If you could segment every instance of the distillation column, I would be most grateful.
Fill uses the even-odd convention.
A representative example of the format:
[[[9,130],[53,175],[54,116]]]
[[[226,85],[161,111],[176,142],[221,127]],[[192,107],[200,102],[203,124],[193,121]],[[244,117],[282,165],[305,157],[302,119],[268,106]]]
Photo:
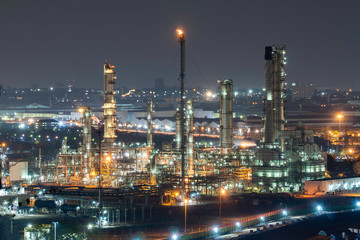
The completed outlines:
[[[284,117],[284,110],[285,88],[284,84],[285,80],[285,73],[284,66],[286,63],[286,56],[285,58],[286,50],[286,45],[276,45],[272,46],[265,46],[265,84],[266,88],[264,105],[265,107],[265,131],[264,144],[272,144],[276,143],[280,144],[282,150],[284,147],[284,142],[281,137],[281,133],[284,129],[285,118]]]
[[[231,152],[233,144],[233,130],[232,123],[233,119],[232,96],[233,81],[229,79],[224,80],[218,80],[219,85],[220,107],[220,116],[219,114],[220,122],[220,144],[221,154],[227,154]]]
[[[113,143],[115,140],[117,136],[115,134],[116,125],[115,123],[116,109],[114,97],[115,93],[114,89],[115,79],[116,81],[115,72],[115,66],[110,65],[107,61],[104,66],[104,103],[103,107],[104,111],[104,142],[107,143]]]
[[[194,146],[193,127],[193,106],[192,101],[190,98],[187,102],[186,120],[187,144],[187,156],[188,176],[192,177],[193,175],[194,177]]]
[[[91,142],[92,138],[91,136],[92,132],[91,125],[92,121],[91,116],[92,115],[90,106],[85,108],[82,108],[78,110],[83,114],[82,119],[82,147],[84,158],[84,168],[85,166],[84,173],[86,174],[90,173],[91,169]]]
[[[181,115],[180,110],[177,110],[175,114],[175,140],[176,146],[175,146],[177,151],[180,151],[181,147]]]
[[[147,145],[148,147],[152,147],[153,145],[153,137],[152,132],[153,124],[152,120],[153,108],[153,103],[151,99],[150,100],[147,105]]]

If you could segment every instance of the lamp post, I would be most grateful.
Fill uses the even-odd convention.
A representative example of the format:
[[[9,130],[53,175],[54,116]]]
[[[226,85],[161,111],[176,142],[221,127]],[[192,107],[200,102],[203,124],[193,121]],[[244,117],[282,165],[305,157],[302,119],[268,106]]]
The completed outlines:
[[[101,125],[99,121],[98,126],[98,134],[99,140],[98,138],[99,144],[99,150],[98,148],[99,153],[98,160],[99,169],[98,178],[99,176],[98,185],[99,190],[98,197],[99,202],[98,209],[98,227],[101,228],[101,140]]]
[[[184,222],[185,220],[184,224],[185,222],[184,227],[184,231],[186,234],[187,222],[187,206],[188,200],[186,199],[184,200],[185,212],[185,217]]]
[[[340,135],[341,127],[341,120],[344,116],[342,114],[338,114],[337,117],[339,121],[339,133]]]
[[[54,240],[56,240],[56,225],[59,223],[57,222],[52,222],[54,225]]]
[[[221,197],[224,193],[225,195],[225,189],[220,189],[219,196],[219,222],[221,226],[221,209],[222,211],[221,207],[222,201],[221,202]]]
[[[337,117],[339,121],[339,125],[338,138],[338,146],[337,144],[338,148],[338,151],[340,151],[340,139],[341,125],[341,120],[344,116],[342,114],[338,114]]]

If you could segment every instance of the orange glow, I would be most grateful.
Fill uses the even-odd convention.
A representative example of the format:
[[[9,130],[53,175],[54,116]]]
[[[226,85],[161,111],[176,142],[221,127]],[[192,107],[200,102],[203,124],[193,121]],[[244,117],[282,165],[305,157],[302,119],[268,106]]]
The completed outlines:
[[[176,191],[175,196],[178,197],[179,195],[178,191],[177,193]]]
[[[225,192],[225,189],[222,189],[220,192],[222,195],[225,194],[226,190]]]
[[[344,116],[340,114],[338,114],[337,117],[339,119],[343,118]]]
[[[178,35],[182,36],[184,34],[183,30],[179,29],[175,30],[177,31]]]
[[[83,113],[84,112],[84,108],[79,108],[78,111],[79,113]]]
[[[186,205],[188,202],[188,200],[186,198],[184,202],[185,202]]]
[[[105,160],[106,158],[106,161],[110,161],[111,159],[111,157],[110,156],[106,156]]]
[[[3,148],[6,147],[6,143],[2,143],[1,145]]]

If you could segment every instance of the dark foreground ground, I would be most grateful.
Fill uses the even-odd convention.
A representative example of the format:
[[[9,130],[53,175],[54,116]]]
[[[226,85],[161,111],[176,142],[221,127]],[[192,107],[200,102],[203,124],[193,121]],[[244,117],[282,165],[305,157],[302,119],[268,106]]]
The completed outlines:
[[[283,240],[299,240],[308,239],[312,237],[317,236],[320,231],[323,230],[328,234],[339,234],[349,228],[360,228],[360,211],[353,211],[355,212],[336,213],[326,214],[300,222],[272,230],[260,233],[254,234],[239,238],[239,239],[244,240]]]
[[[29,224],[50,224],[53,222],[59,222],[57,229],[57,236],[59,237],[63,234],[69,232],[86,232],[90,239],[139,239],[146,236],[146,239],[155,239],[168,236],[172,232],[182,232],[184,228],[184,207],[157,207],[153,207],[152,219],[149,219],[144,222],[136,222],[135,224],[130,221],[114,228],[88,230],[87,226],[94,223],[94,218],[75,216],[49,215],[51,214],[36,216],[31,218],[15,219],[14,224],[14,233],[11,237],[10,230],[10,224],[11,222],[9,217],[0,217],[0,239],[23,239],[23,230]],[[243,194],[235,196],[227,196],[222,199],[222,222],[231,221],[237,218],[247,216],[259,214],[280,209],[288,208],[290,213],[292,208],[299,208],[315,209],[316,204],[320,204],[326,209],[331,206],[354,205],[356,199],[348,197],[339,197],[296,199],[292,198],[287,195],[267,194]],[[331,229],[341,228],[351,223],[360,225],[360,216],[358,212],[344,214],[344,216],[335,214],[327,216],[323,216],[304,222],[278,229],[254,235],[246,239],[304,239],[316,235],[321,230],[326,230],[325,226]],[[219,223],[219,205],[216,198],[211,199],[207,199],[206,204],[200,205],[187,206],[187,227],[188,231],[204,228]],[[53,239],[53,234],[52,232],[49,239]]]

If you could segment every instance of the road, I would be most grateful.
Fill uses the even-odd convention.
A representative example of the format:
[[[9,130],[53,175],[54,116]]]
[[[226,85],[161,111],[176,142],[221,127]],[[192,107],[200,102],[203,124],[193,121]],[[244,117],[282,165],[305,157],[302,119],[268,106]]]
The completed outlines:
[[[342,212],[327,212],[319,215],[305,216],[306,215],[292,217],[279,221],[273,221],[262,224],[256,227],[244,229],[233,233],[215,237],[215,236],[210,239],[231,239],[254,240],[259,240],[264,239],[268,240],[275,239],[273,240],[290,239],[294,240],[307,239],[318,235],[318,233],[322,230],[329,234],[340,234],[348,228],[360,228],[360,211],[348,211]],[[287,223],[283,224],[283,220]],[[270,225],[274,225],[271,229]],[[280,226],[276,226],[277,223]]]

